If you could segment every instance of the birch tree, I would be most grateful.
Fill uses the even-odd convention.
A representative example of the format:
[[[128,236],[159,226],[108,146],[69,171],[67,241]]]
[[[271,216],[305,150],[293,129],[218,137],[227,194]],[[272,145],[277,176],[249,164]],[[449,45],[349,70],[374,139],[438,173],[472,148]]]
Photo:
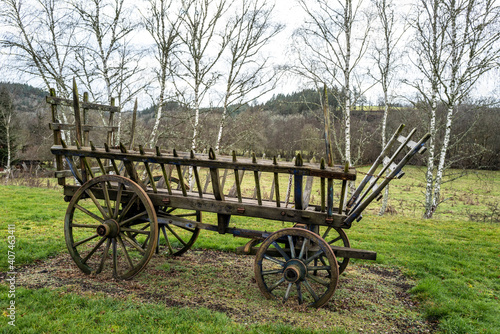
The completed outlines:
[[[73,70],[90,94],[94,101],[105,101],[110,104],[113,97],[117,97],[120,107],[133,100],[137,94],[145,84],[139,76],[143,69],[138,65],[141,54],[131,43],[132,33],[139,25],[132,21],[133,13],[131,7],[127,7],[125,0],[86,0],[84,1],[74,1],[73,6],[81,21],[79,36],[82,40],[76,56],[77,65]],[[121,115],[118,114],[118,129],[115,141],[120,142],[121,124]],[[104,90],[104,95],[100,92]]]
[[[227,24],[228,51],[228,55],[224,60],[227,71],[224,76],[225,88],[223,95],[223,110],[216,142],[215,151],[219,152],[222,137],[226,119],[229,113],[229,107],[232,107],[231,113],[237,111],[241,106],[257,99],[266,93],[275,88],[277,73],[271,67],[268,56],[262,54],[263,48],[283,29],[282,25],[271,23],[271,16],[274,6],[268,6],[265,1],[257,0],[242,0],[240,6]]]
[[[398,62],[401,58],[401,54],[399,47],[399,43],[407,29],[404,25],[401,30],[397,27],[403,23],[398,19],[396,7],[392,0],[373,0],[376,10],[376,15],[380,39],[376,40],[373,46],[372,52],[372,56],[375,62],[378,73],[374,75],[380,85],[383,95],[384,110],[382,119],[381,136],[382,147],[386,147],[387,137],[387,122],[389,111],[390,100],[389,91],[399,66]],[[384,192],[384,195],[379,215],[383,215],[387,208],[389,192],[389,185],[387,185]]]
[[[158,97],[156,105],[155,121],[150,135],[149,146],[151,148],[157,143],[159,125],[162,118],[163,110],[167,93],[167,82],[172,72],[173,67],[172,63],[173,53],[176,47],[178,23],[179,17],[172,15],[172,0],[149,0],[148,14],[144,18],[144,24],[146,29],[154,40],[154,55],[157,65],[154,70],[158,87]]]
[[[182,13],[179,23],[178,34],[181,44],[180,52],[174,54],[179,67],[175,74],[177,79],[175,83],[178,96],[182,98],[184,103],[191,107],[194,111],[192,126],[193,132],[191,140],[191,149],[196,151],[201,103],[219,78],[220,74],[215,70],[229,38],[220,30],[224,28],[222,18],[228,7],[227,1],[202,0],[182,0]]]
[[[431,218],[438,206],[442,202],[441,191],[445,169],[449,167],[446,157],[451,145],[455,145],[459,142],[451,144],[450,140],[454,118],[459,106],[472,90],[481,76],[497,66],[500,58],[500,50],[498,46],[500,35],[498,28],[500,14],[499,7],[491,0],[434,0],[430,2],[422,0],[421,7],[428,8],[426,20],[431,23],[431,35],[426,34],[424,25],[425,21],[416,23],[418,47],[417,67],[427,82],[422,81],[413,85],[430,104],[431,108],[429,130],[433,137],[429,144],[426,180],[425,209],[424,217]],[[438,101],[446,107],[446,119],[440,148],[436,145],[437,141],[436,113]],[[430,98],[424,88],[425,84],[431,87]],[[431,44],[425,40],[430,37]]]
[[[69,9],[65,1],[57,0],[36,0],[27,2],[20,0],[3,0],[0,9],[0,17],[4,30],[0,42],[1,47],[8,51],[11,61],[9,65],[14,70],[25,74],[30,78],[38,78],[47,91],[51,88],[56,88],[59,95],[66,98],[70,97],[71,89],[68,85],[67,77],[70,76],[70,67],[74,58],[74,48],[76,44],[75,40],[77,20]],[[68,123],[64,108],[59,108],[64,123]],[[69,141],[69,133],[63,132],[63,139]]]
[[[371,28],[371,17],[363,7],[363,1],[351,0],[338,0],[334,1],[320,0],[315,2],[316,6],[305,0],[298,1],[306,13],[307,19],[303,27],[299,29],[295,35],[299,43],[304,46],[304,52],[296,51],[299,61],[299,73],[317,83],[326,83],[328,87],[339,86],[343,95],[336,97],[341,103],[343,114],[343,152],[338,145],[337,147],[342,159],[352,165],[354,162],[351,153],[351,108],[356,102],[352,93],[355,83],[359,84],[360,64],[366,54]],[[362,96],[365,90],[359,89],[359,96]]]
[[[13,154],[13,143],[14,143],[12,130],[13,126],[14,118],[14,111],[12,101],[9,93],[5,86],[0,87],[0,149],[1,147],[0,156],[0,164],[5,166],[8,178],[10,174],[10,168],[12,160]]]

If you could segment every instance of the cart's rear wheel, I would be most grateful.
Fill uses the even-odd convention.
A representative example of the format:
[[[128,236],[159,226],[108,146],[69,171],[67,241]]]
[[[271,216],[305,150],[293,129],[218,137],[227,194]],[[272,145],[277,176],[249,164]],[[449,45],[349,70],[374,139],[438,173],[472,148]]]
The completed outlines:
[[[156,214],[153,206],[145,191],[136,183],[125,177],[116,175],[102,175],[87,182],[79,188],[70,201],[65,218],[65,239],[70,254],[79,268],[86,274],[98,274],[106,270],[106,264],[110,267],[114,277],[122,279],[128,279],[139,273],[147,264],[154,253],[158,236],[158,227]]]
[[[160,217],[159,226],[159,234],[158,245],[159,251],[163,251],[170,256],[180,256],[191,248],[195,242],[200,232],[200,228],[193,226],[183,226],[175,222],[186,220],[184,219],[195,220],[201,222],[201,211],[189,211],[172,208],[160,208],[158,211],[158,217]]]
[[[320,226],[318,235],[319,234],[329,245],[350,248],[350,243],[348,238],[346,234],[343,229],[334,227]],[[335,255],[339,266],[339,274],[343,273],[347,266],[350,258],[346,258],[338,257],[336,251],[334,250]]]
[[[300,228],[286,228],[271,234],[261,245],[256,255],[254,267],[256,281],[263,295],[269,299],[276,298],[285,302],[293,296],[297,298],[298,303],[301,304],[305,302],[314,307],[320,307],[328,301],[336,289],[339,274],[337,261],[333,252],[326,241],[314,232]],[[320,260],[320,264],[314,265],[315,259]]]

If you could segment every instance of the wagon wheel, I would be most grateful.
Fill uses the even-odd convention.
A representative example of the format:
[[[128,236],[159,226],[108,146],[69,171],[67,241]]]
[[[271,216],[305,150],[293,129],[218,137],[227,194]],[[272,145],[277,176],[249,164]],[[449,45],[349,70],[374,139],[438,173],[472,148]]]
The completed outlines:
[[[153,206],[145,191],[136,183],[122,176],[114,175],[103,175],[90,180],[79,188],[69,203],[65,218],[65,239],[70,254],[79,268],[86,274],[99,274],[104,270],[106,262],[110,263],[114,277],[122,279],[128,279],[139,273],[147,264],[151,258],[156,247],[158,234],[157,217]]]
[[[348,238],[343,229],[334,227],[320,226],[318,235],[319,234],[329,245],[333,246],[337,246],[350,248],[350,243]],[[336,251],[334,251],[339,267],[339,274],[343,273],[347,266],[350,258],[346,258],[338,257]]]
[[[296,296],[299,304],[305,302],[314,307],[320,307],[328,301],[336,289],[339,274],[337,261],[333,252],[325,240],[311,231],[300,228],[286,228],[271,234],[261,245],[256,255],[254,267],[256,281],[263,295],[269,299],[275,298],[286,302],[292,295]],[[323,259],[319,265],[314,265],[314,259]]]
[[[165,251],[168,256],[180,256],[192,247],[196,240],[200,232],[200,228],[193,226],[180,226],[175,224],[177,218],[196,220],[197,222],[201,222],[201,211],[189,211],[172,208],[163,207],[158,209],[158,216],[162,218],[159,224],[158,246],[159,250]]]

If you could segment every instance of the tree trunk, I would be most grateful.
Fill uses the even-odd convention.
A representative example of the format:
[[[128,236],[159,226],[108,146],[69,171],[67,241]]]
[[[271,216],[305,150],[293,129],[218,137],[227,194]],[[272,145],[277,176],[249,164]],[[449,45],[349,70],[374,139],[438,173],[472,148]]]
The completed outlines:
[[[435,147],[436,123],[437,97],[437,92],[433,91],[431,99],[432,98],[430,114],[431,112],[429,132],[431,135],[428,146],[428,156],[426,178],[425,207],[424,218],[431,218],[436,208],[433,206],[434,202],[433,199],[434,169]]]
[[[386,130],[388,114],[389,109],[387,88],[385,86],[384,88],[384,112],[382,124],[382,147],[383,149],[386,145]],[[379,212],[379,216],[381,216],[386,212],[388,203],[389,191],[389,184],[387,184],[384,193],[381,207]],[[389,171],[388,171],[386,175],[389,175]]]
[[[220,144],[222,136],[224,125],[225,127],[225,122],[227,115],[227,106],[225,105],[223,109],[223,113],[221,118],[217,140],[215,148],[216,153],[219,153],[220,148]]]

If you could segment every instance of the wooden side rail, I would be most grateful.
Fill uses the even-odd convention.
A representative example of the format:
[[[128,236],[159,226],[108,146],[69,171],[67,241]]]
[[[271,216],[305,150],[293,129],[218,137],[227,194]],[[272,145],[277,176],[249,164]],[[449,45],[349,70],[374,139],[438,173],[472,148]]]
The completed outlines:
[[[125,166],[126,176],[143,186],[151,198],[159,194],[170,201],[168,205],[181,208],[215,212],[218,216],[218,231],[223,234],[227,230],[231,215],[239,214],[243,211],[252,212],[251,216],[259,217],[268,211],[267,218],[272,219],[299,222],[306,222],[305,218],[288,214],[289,210],[309,212],[319,217],[320,224],[330,225],[335,221],[336,226],[340,226],[344,216],[333,207],[333,180],[349,181],[357,178],[355,169],[338,166],[328,167],[324,164],[304,163],[299,154],[293,162],[279,162],[275,159],[271,160],[257,159],[254,154],[251,158],[242,158],[234,156],[216,156],[212,149],[208,155],[171,151],[165,151],[158,148],[154,151],[144,149],[140,146],[138,151],[128,150],[121,144],[120,149],[88,147],[54,145],[51,150],[57,156],[62,156],[69,160],[76,157],[85,162],[83,167],[87,175],[93,177],[96,171],[106,174],[113,170],[117,175],[121,172],[117,167],[117,161]],[[243,194],[241,182],[245,171],[253,174],[254,194],[250,199]],[[321,178],[321,206],[310,205],[314,178]],[[268,173],[272,180],[271,195],[262,193],[262,173]],[[290,182],[287,196],[283,199],[280,193],[280,175],[286,175]],[[232,171],[234,182],[233,189],[225,192],[224,185],[230,175],[227,171]],[[201,169],[207,170],[207,182],[203,189],[199,174]],[[187,185],[186,179],[196,181],[197,193]],[[176,170],[178,190],[173,187],[172,170]],[[113,166],[104,166],[102,161],[109,160]],[[212,193],[207,193],[207,184],[211,184]],[[210,203],[207,209],[203,209],[201,203]],[[213,207],[225,208],[230,211],[219,211]],[[58,172],[59,177],[68,173]],[[328,192],[324,189],[328,182]],[[190,177],[186,178],[188,169]],[[244,205],[238,208],[235,204]],[[289,200],[293,195],[293,201]],[[161,178],[163,183],[159,184]],[[232,193],[233,197],[228,196]]]

